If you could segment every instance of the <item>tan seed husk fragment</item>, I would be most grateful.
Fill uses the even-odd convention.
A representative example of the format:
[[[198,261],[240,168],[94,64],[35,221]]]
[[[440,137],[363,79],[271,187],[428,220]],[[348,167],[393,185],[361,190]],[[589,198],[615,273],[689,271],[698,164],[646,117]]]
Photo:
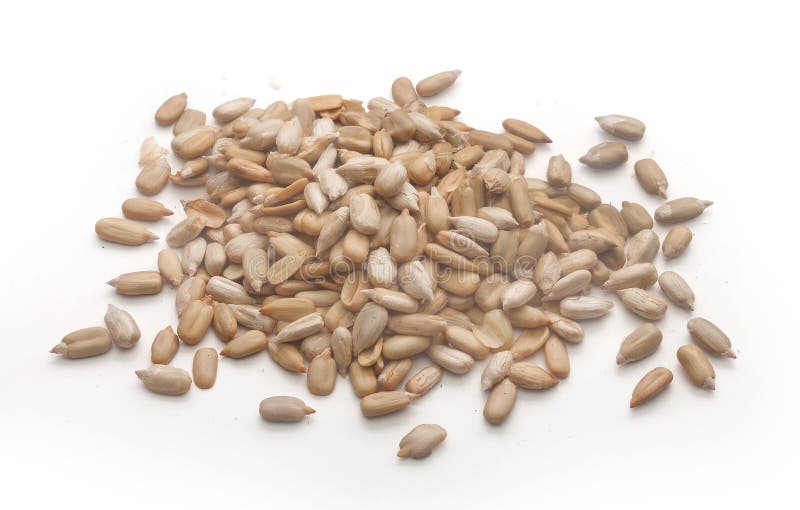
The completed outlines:
[[[485,404],[483,414],[487,422],[494,425],[498,425],[504,422],[513,409],[516,400],[517,390],[516,385],[507,378],[506,378],[494,387],[488,397]]]
[[[96,223],[95,227],[95,231],[100,238],[108,241],[130,246],[137,246],[160,238],[142,225],[134,221],[118,218],[103,218]]]
[[[652,323],[644,323],[626,337],[623,341],[616,357],[617,366],[641,360],[653,354],[658,348],[662,341],[663,336],[661,331]]]
[[[184,370],[176,367],[155,364],[146,369],[136,371],[135,373],[144,384],[147,389],[156,393],[175,396],[185,394],[191,388],[192,380],[191,376]]]
[[[146,221],[156,221],[162,219],[163,217],[172,215],[173,211],[167,208],[159,202],[154,200],[142,198],[131,198],[124,201],[122,205],[122,212],[125,217],[133,220]]]
[[[139,327],[129,313],[113,305],[109,304],[104,319],[107,328],[111,335],[113,343],[118,347],[125,349],[131,348],[137,343],[141,336]]]
[[[642,139],[645,131],[645,127],[644,123],[634,118],[617,114],[595,117],[595,119],[604,131],[614,136],[630,141],[638,141]]]
[[[666,259],[675,258],[684,252],[691,242],[693,238],[693,232],[687,227],[682,225],[678,225],[671,228],[667,234],[662,245],[662,251]]]
[[[706,208],[714,204],[712,201],[699,199],[691,197],[685,197],[672,200],[657,208],[654,215],[656,221],[661,224],[672,224],[687,221],[701,215]]]
[[[662,291],[668,298],[671,301],[678,306],[693,311],[695,298],[694,293],[684,279],[676,273],[671,271],[665,271],[658,277],[659,286]]]
[[[702,350],[698,347],[694,345],[684,345],[679,348],[677,352],[677,357],[685,372],[693,384],[709,390],[715,390],[715,373],[712,365]]]
[[[74,331],[62,338],[61,342],[53,347],[49,352],[61,355],[66,358],[73,359],[77,359],[95,356],[103,354],[112,348],[112,338],[108,329],[101,327],[91,327]]]
[[[259,414],[264,420],[276,422],[296,422],[300,421],[306,416],[315,413],[315,410],[307,405],[299,398],[288,396],[275,396],[266,398],[259,403]]]
[[[144,139],[140,148],[138,164],[142,166],[145,166],[158,160],[164,157],[168,154],[167,150],[159,145],[155,138],[151,136]]]
[[[438,73],[430,76],[419,81],[415,88],[418,95],[424,97],[430,97],[441,92],[454,83],[461,74],[461,70],[452,70]]]
[[[192,375],[196,386],[201,389],[208,389],[214,386],[216,380],[218,365],[218,355],[216,350],[212,348],[207,347],[198,349],[195,353],[193,363]]]
[[[727,335],[717,326],[706,319],[702,318],[693,318],[687,324],[687,328],[693,339],[705,349],[713,354],[733,358],[737,357],[732,349],[731,342]]]
[[[139,272],[124,273],[106,283],[115,288],[118,294],[134,296],[158,294],[162,288],[162,281],[161,274],[156,271],[137,271]]]
[[[630,408],[634,408],[649,401],[665,390],[668,385],[672,382],[673,378],[672,372],[666,368],[662,367],[656,367],[645,375],[637,384],[633,391],[630,403]]]
[[[648,320],[660,320],[666,313],[668,306],[666,302],[658,296],[651,292],[636,288],[628,288],[616,292],[627,309]]]
[[[664,173],[658,164],[652,159],[647,158],[637,161],[634,165],[635,174],[638,181],[642,188],[648,193],[653,195],[657,195],[665,199],[667,198],[668,181]]]
[[[151,346],[151,360],[152,364],[157,364],[166,365],[170,363],[176,354],[179,347],[179,342],[178,337],[170,325],[157,333]]]
[[[589,149],[585,155],[579,158],[579,161],[585,165],[597,169],[609,169],[617,167],[626,162],[628,158],[628,153],[627,148],[623,142],[604,142]]]
[[[444,441],[447,435],[445,429],[438,425],[432,424],[423,424],[415,427],[407,434],[402,439],[399,444],[398,457],[405,458],[421,459],[429,456],[437,445]]]
[[[558,379],[544,369],[535,364],[526,362],[518,362],[512,364],[509,368],[508,377],[516,386],[527,389],[538,390],[550,389],[559,383]]]

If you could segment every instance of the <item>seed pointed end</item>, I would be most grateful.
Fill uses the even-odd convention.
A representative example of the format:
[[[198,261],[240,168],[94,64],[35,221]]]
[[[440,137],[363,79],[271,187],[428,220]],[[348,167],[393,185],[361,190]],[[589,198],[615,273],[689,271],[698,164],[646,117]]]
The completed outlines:
[[[702,386],[707,389],[712,391],[716,389],[715,386],[715,379],[712,377],[708,377],[704,382]]]
[[[397,451],[397,456],[401,458],[406,458],[410,457],[410,449],[406,447],[402,447]]]
[[[119,278],[114,278],[114,279],[107,281],[106,284],[115,288],[116,288]]]
[[[724,356],[728,358],[735,359],[737,359],[737,355],[734,353],[732,349],[729,349],[729,350],[721,354]]]
[[[657,189],[657,193],[661,198],[665,199],[669,198],[667,196],[667,188],[663,186],[659,186]]]
[[[616,361],[617,365],[621,365],[626,364],[628,360],[620,353],[618,353],[616,357]]]
[[[307,415],[313,414],[316,412],[315,409],[314,409],[307,405],[305,405],[304,408],[304,414]]]
[[[707,207],[711,206],[715,203],[713,201],[707,200],[703,200],[702,202],[706,208]]]
[[[59,354],[63,354],[65,353],[67,349],[67,345],[65,343],[61,342],[60,343],[55,345],[50,351],[50,353]]]
[[[637,407],[642,403],[638,398],[634,397],[633,397],[630,402],[630,408],[632,409]]]
[[[146,374],[147,370],[143,369],[141,370],[136,370],[135,373],[139,379],[143,379],[143,378]]]

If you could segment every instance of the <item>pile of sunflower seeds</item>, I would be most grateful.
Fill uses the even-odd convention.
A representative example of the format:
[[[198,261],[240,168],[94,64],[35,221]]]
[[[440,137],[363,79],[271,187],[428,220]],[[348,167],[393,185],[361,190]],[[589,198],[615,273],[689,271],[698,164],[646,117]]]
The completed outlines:
[[[108,282],[121,295],[159,294],[164,282],[177,288],[177,325],[156,333],[151,350],[152,366],[135,372],[149,390],[172,396],[215,385],[219,355],[234,359],[266,353],[284,370],[305,373],[310,394],[331,395],[339,378],[348,378],[365,417],[374,417],[400,411],[435,387],[446,373],[463,374],[485,359],[480,388],[488,393],[483,416],[491,424],[504,423],[514,407],[517,389],[547,390],[571,373],[567,345],[583,341],[582,321],[600,318],[614,309],[614,297],[644,322],[622,340],[616,364],[639,362],[658,350],[663,336],[656,324],[672,305],[693,310],[695,296],[686,281],[672,270],[659,273],[653,262],[660,248],[667,260],[681,255],[692,241],[692,231],[682,223],[700,215],[712,202],[686,196],[666,202],[651,215],[640,203],[623,201],[620,208],[603,202],[597,192],[572,181],[572,166],[562,154],[549,159],[545,179],[525,177],[525,156],[551,139],[537,127],[518,119],[505,119],[502,133],[476,129],[458,120],[460,110],[423,101],[455,83],[461,72],[449,70],[421,80],[415,87],[407,77],[394,80],[390,98],[376,97],[364,103],[332,94],[255,107],[255,99],[237,98],[214,108],[210,124],[204,112],[188,108],[186,93],[168,98],[154,114],[157,125],[173,127],[172,151],[183,165],[172,174],[166,150],[150,137],[141,146],[136,187],[143,196],[157,195],[167,184],[205,188],[203,196],[183,202],[185,217],[168,232],[155,269],[124,273]],[[111,347],[134,348],[141,335],[133,317],[111,304],[105,318],[107,328],[91,327],[68,334],[51,351],[71,359],[105,354]],[[709,320],[694,317],[686,326],[695,343],[678,348],[677,359],[692,383],[713,391],[716,376],[707,355],[735,357],[728,337]],[[122,204],[123,218],[99,219],[94,230],[104,240],[136,247],[159,239],[140,222],[154,222],[174,213],[155,200],[131,197]],[[419,425],[401,440],[399,457],[426,457],[447,435],[439,425]],[[299,421],[315,411],[296,397],[274,396],[261,401],[259,412],[266,421]],[[613,139],[591,148],[577,161],[595,170],[620,167],[629,159],[626,143]],[[674,378],[670,370],[658,366],[647,372],[633,390],[631,408],[658,396]],[[596,117],[599,127],[613,137],[627,141],[640,141],[646,129],[641,121],[621,114]],[[656,161],[644,158],[633,165],[643,191],[667,199],[668,180]],[[191,373],[170,364],[181,344],[196,346],[212,328],[224,346],[197,348]],[[674,225],[662,243],[652,227],[657,223]],[[412,375],[413,358],[425,355],[431,363]],[[545,368],[526,360],[542,349]],[[608,298],[588,294],[593,285],[608,293]]]

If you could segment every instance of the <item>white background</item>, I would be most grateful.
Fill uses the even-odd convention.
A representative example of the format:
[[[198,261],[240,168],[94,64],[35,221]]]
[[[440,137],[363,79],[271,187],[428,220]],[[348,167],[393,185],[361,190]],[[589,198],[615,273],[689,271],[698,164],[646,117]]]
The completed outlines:
[[[4,507],[115,508],[317,508],[524,507],[732,507],[792,499],[797,472],[797,248],[796,233],[798,113],[797,32],[793,14],[763,1],[746,7],[606,2],[515,5],[501,1],[444,3],[255,2],[248,4],[217,2],[99,4],[18,2],[5,7],[2,19],[2,213],[2,369],[0,373],[0,500]],[[167,146],[168,130],[156,128],[151,115],[165,97],[186,90],[192,107],[209,111],[224,100],[240,96],[258,97],[258,106],[324,92],[362,99],[387,95],[396,75],[417,79],[450,67],[465,71],[454,88],[429,102],[459,107],[467,123],[495,131],[507,115],[530,120],[555,140],[528,160],[528,175],[542,177],[548,156],[562,151],[573,164],[574,180],[597,189],[608,202],[638,201],[652,211],[660,201],[641,192],[633,177],[632,162],[653,155],[669,175],[671,197],[690,195],[715,200],[715,205],[690,225],[697,236],[684,257],[657,266],[681,272],[697,293],[696,313],[721,325],[733,340],[739,360],[714,359],[718,390],[712,394],[691,386],[676,363],[675,349],[689,340],[684,326],[690,315],[673,307],[660,325],[666,337],[657,354],[643,362],[620,368],[613,362],[620,341],[638,322],[618,304],[611,316],[586,324],[586,341],[569,349],[573,374],[551,392],[521,392],[507,424],[491,428],[481,417],[480,368],[465,377],[450,376],[405,412],[374,420],[363,419],[347,379],[328,398],[310,397],[302,377],[283,372],[263,354],[246,360],[221,360],[217,385],[207,392],[194,388],[183,398],[168,398],[146,392],[132,372],[149,364],[149,344],[157,330],[175,322],[172,288],[152,298],[123,299],[102,283],[119,273],[153,268],[161,243],[130,249],[99,242],[92,229],[97,218],[119,215],[120,202],[133,195],[140,140],[153,133]],[[144,335],[135,349],[77,362],[59,359],[47,352],[68,331],[101,323],[108,302],[131,311]],[[589,147],[607,138],[591,118],[608,113],[630,114],[647,122],[645,140],[630,145],[631,157],[625,168],[597,173],[575,161]],[[295,394],[319,411],[296,427],[265,424],[256,412],[260,399],[274,394]],[[447,441],[426,461],[397,460],[397,441],[418,423],[439,423],[449,431]],[[627,408],[630,392],[641,375],[658,364],[672,369],[677,377],[663,396],[634,412]],[[152,227],[163,236],[182,215],[178,201],[195,192],[170,188],[158,197],[179,214]],[[192,352],[183,346],[173,364],[190,369]],[[212,333],[200,345],[221,347]]]

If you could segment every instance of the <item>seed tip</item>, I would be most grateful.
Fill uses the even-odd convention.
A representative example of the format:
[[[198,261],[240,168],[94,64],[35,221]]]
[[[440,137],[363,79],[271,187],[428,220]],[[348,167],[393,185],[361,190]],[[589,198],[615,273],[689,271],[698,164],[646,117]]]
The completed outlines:
[[[107,281],[106,284],[115,288],[116,288],[118,282],[118,278],[114,278],[114,279]]]
[[[63,354],[66,352],[66,348],[67,348],[66,344],[62,342],[61,342],[57,344],[50,350],[50,353],[59,354]]]
[[[406,447],[402,447],[397,451],[397,456],[401,458],[406,458],[410,456],[410,449]]]
[[[732,349],[729,349],[729,350],[721,354],[724,356],[733,359],[737,359],[737,355],[734,353]]]
[[[708,377],[704,382],[702,386],[707,389],[712,391],[716,389],[715,386],[715,381],[714,377]]]
[[[304,414],[307,415],[313,414],[316,412],[315,409],[314,409],[307,405],[305,405],[304,408]]]
[[[625,357],[620,353],[618,353],[616,357],[616,361],[617,365],[622,365],[626,363],[627,361]]]

